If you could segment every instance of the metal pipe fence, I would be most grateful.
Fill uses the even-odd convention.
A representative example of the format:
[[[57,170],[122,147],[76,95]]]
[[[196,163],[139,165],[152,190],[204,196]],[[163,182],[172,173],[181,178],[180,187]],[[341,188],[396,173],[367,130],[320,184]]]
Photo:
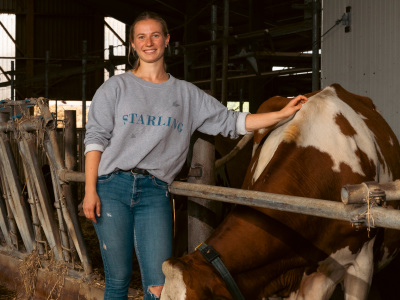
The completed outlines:
[[[58,174],[60,170],[66,169],[64,162],[64,154],[58,145],[60,138],[55,127],[56,123],[44,98],[13,101],[2,100],[0,104],[0,191],[0,228],[6,242],[6,247],[11,251],[18,251],[22,253],[30,253],[36,249],[40,255],[47,254],[47,250],[53,250],[55,259],[69,265],[72,270],[77,266],[83,269],[86,275],[92,274],[92,268],[88,253],[85,245],[69,183],[59,179]],[[52,194],[46,181],[43,166],[47,164],[51,175]],[[40,109],[40,116],[32,116],[29,109],[36,106]],[[79,257],[79,261],[75,261],[75,257]]]
[[[400,230],[400,210],[390,210],[383,207],[371,205],[366,202],[362,206],[360,203],[347,205],[341,202],[277,194],[255,191],[231,188],[202,184],[197,184],[175,181],[170,185],[169,190],[171,194],[212,200],[255,207],[267,208],[290,212],[340,220],[352,222],[356,220],[358,225],[382,227],[396,229]],[[63,171],[58,174],[62,180],[84,182],[84,173],[78,172]],[[400,183],[396,181],[392,183],[382,184],[381,187],[389,192],[390,200],[400,200],[400,194],[393,191]],[[362,216],[368,211],[369,219],[360,222]],[[343,190],[351,189],[352,186],[346,186]]]

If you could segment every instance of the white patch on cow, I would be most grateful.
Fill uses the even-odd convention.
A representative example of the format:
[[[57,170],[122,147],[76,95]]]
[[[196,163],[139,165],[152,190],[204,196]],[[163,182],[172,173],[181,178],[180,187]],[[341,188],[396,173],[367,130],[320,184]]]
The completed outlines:
[[[165,281],[163,289],[159,300],[186,300],[186,286],[183,280],[183,276],[181,270],[173,266],[167,261],[165,261],[162,266],[162,270],[165,276]]]
[[[391,173],[388,169],[386,165],[386,164],[382,166],[378,166],[379,175],[375,180],[382,183],[393,181],[393,177]],[[378,152],[380,156],[380,157],[384,157],[378,143],[377,142],[376,136],[371,132],[371,136],[375,145],[377,153]],[[392,137],[391,136],[389,139],[389,144],[394,147],[394,143]],[[358,113],[361,119],[365,120],[369,119],[360,113]],[[381,162],[377,161],[374,163],[378,164]]]
[[[267,128],[261,128],[263,129],[258,129],[257,132],[258,133],[261,135],[263,135],[267,130]]]
[[[347,295],[346,299],[365,299],[368,292],[371,281],[373,270],[373,246],[375,238],[366,242],[358,253],[353,254],[348,247],[339,250],[323,261],[319,263],[317,271],[308,275],[304,274],[298,291],[292,293],[287,299],[292,300],[329,300],[336,286],[344,280],[344,287]]]
[[[252,171],[253,173],[255,166],[256,168],[257,162],[253,162],[253,163],[250,168],[251,169],[251,173]]]
[[[308,275],[304,274],[298,291],[292,293],[288,299],[293,300],[295,299],[300,300],[329,299],[337,283],[341,281],[346,272],[346,267],[355,260],[356,254],[352,254],[348,246],[332,254],[326,259],[318,264],[319,266],[316,272]]]
[[[259,145],[259,143],[255,143],[253,138],[252,158],[253,157]],[[268,129],[269,127],[266,128],[258,129],[258,130],[254,132],[258,134],[260,135],[263,135]]]
[[[392,137],[390,137],[389,142],[391,146],[394,146],[394,143]]]
[[[375,237],[364,244],[356,259],[348,268],[344,280],[345,299],[348,300],[367,299],[368,293],[372,279],[374,266],[373,257],[373,248]]]
[[[375,137],[364,122],[365,117],[357,113],[348,105],[339,99],[333,87],[327,87],[319,93],[309,98],[307,104],[299,111],[293,119],[274,130],[262,146],[258,163],[253,176],[253,180],[256,181],[273,156],[279,144],[284,141],[289,142],[296,142],[297,146],[302,147],[313,147],[324,153],[329,154],[333,162],[332,170],[335,172],[340,172],[340,165],[343,163],[349,166],[353,172],[361,175],[365,175],[361,167],[360,160],[356,153],[358,149],[362,151],[377,165],[378,160],[377,151],[381,151],[376,146]],[[352,136],[344,135],[334,119],[341,114],[349,122],[356,133]],[[390,178],[390,174],[380,174],[386,177]],[[388,172],[386,167],[381,169],[381,173],[384,170]]]
[[[255,182],[271,159],[280,143],[281,143],[281,139],[282,133],[286,126],[282,126],[275,129],[275,130],[271,132],[269,137],[267,138],[262,146],[257,164],[255,171],[254,169],[253,182]]]
[[[364,120],[365,120],[369,119],[360,113],[357,113],[360,117],[361,118]]]
[[[375,178],[375,181],[382,183],[387,183],[385,182],[393,181],[393,176],[385,163],[383,164],[385,165],[381,165],[379,161],[376,162],[378,169],[378,178]],[[379,149],[378,144],[376,144],[376,149],[380,156],[381,157],[383,157],[383,155],[380,148]],[[374,140],[375,142],[375,138],[374,136]]]

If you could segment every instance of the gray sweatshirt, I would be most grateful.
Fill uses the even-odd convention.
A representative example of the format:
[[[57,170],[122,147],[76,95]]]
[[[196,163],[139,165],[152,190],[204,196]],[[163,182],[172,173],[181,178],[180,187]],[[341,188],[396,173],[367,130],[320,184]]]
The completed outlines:
[[[148,170],[153,175],[159,179],[170,184],[181,169],[185,161],[189,149],[190,139],[195,130],[211,135],[221,134],[233,138],[247,133],[245,126],[246,113],[230,111],[218,101],[192,84],[175,78],[171,74],[168,81],[161,83],[155,83],[144,81],[130,72],[111,77],[99,88],[93,98],[86,127],[85,146],[85,153],[95,150],[103,152],[101,157],[98,176],[111,173],[117,170],[128,170],[136,167]]]

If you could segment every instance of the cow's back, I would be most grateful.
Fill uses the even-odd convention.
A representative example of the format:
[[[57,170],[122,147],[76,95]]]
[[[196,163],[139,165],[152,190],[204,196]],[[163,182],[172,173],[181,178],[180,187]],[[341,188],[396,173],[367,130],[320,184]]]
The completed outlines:
[[[242,188],[277,192],[286,185],[309,184],[304,181],[304,177],[318,175],[323,171],[326,178],[339,175],[340,179],[336,179],[329,185],[340,189],[342,185],[374,180],[381,182],[387,182],[400,177],[400,148],[397,138],[389,126],[376,109],[371,99],[350,93],[336,83],[320,92],[312,94],[309,100],[293,119],[277,127],[259,131],[255,133],[255,148],[253,158]],[[283,107],[290,100],[282,97],[273,97],[267,101],[260,107],[259,112],[273,111]],[[326,189],[320,188],[325,191],[318,191],[307,190],[307,195],[316,198],[340,201],[340,193],[326,197],[325,193]],[[294,178],[297,182],[283,183],[275,187],[269,182],[280,177],[287,182],[282,176],[281,172],[289,173],[288,178]],[[306,192],[303,187],[292,188],[291,194]],[[304,171],[297,175],[290,172],[299,172],[300,167]],[[321,186],[320,177],[315,184]],[[289,170],[284,170],[283,165],[288,166]]]
[[[400,178],[400,148],[397,138],[387,123],[376,109],[371,99],[350,93],[339,85],[335,84],[318,93],[311,94],[309,100],[293,118],[274,127],[255,133],[254,154],[242,188],[267,192],[336,201],[340,201],[341,188],[345,185],[370,181],[387,182]],[[377,234],[378,244],[374,245],[376,267],[387,264],[394,256],[400,245],[399,231],[389,230],[382,230],[378,233],[376,229],[363,228],[357,231],[349,222],[333,220],[261,208],[260,211],[294,231],[298,232],[307,241],[311,240],[319,251],[315,252],[315,258],[320,261],[325,252],[326,257],[347,248],[355,254],[372,238]],[[260,108],[259,112],[274,111],[284,106],[290,100],[282,97],[274,97],[265,102]]]

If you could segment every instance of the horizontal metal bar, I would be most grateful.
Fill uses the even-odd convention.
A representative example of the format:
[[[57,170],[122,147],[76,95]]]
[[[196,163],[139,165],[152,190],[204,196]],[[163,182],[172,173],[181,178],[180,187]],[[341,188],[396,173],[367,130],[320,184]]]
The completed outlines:
[[[310,68],[290,68],[292,69],[287,69],[275,71],[262,72],[262,73],[258,75],[256,74],[248,74],[233,76],[231,76],[227,78],[228,80],[243,79],[258,77],[269,76],[275,76],[288,75],[292,74],[299,73],[311,72],[313,70]],[[194,84],[199,84],[206,83],[210,82],[210,79],[206,79],[202,80],[192,81],[190,82]],[[220,81],[223,79],[221,78],[217,78],[216,81]]]
[[[361,215],[366,212],[366,206],[345,205],[341,202],[292,196],[245,190],[221,187],[199,184],[194,184],[183,182],[173,182],[169,188],[170,192],[174,194],[207,199],[249,206],[267,208],[316,216],[340,220],[349,221],[353,220],[355,216]],[[400,211],[396,210],[390,210],[380,207],[372,207],[369,212],[371,217],[371,226],[381,227],[397,229],[400,229]]]
[[[58,175],[61,181],[68,182],[85,182],[85,173],[81,172],[71,171],[64,169],[63,169],[58,172]]]
[[[11,121],[7,122],[0,122],[0,132],[12,132],[15,128],[16,127],[18,131],[35,131],[41,129],[42,125],[41,120],[38,118],[34,118],[32,119],[26,119],[22,122],[19,123],[15,126],[15,123]]]
[[[268,208],[273,209],[316,216],[339,220],[349,221],[353,220],[359,215],[364,215],[368,206],[352,205],[346,205],[340,202],[294,196],[276,194],[256,191],[237,189],[208,185],[174,181],[169,188],[170,193],[178,195],[206,199],[256,207]],[[369,212],[370,214],[371,226],[396,229],[400,230],[400,211],[396,210],[391,210],[381,207],[371,207]],[[85,181],[84,173],[64,170],[59,173],[60,180],[83,182]]]
[[[0,105],[15,106],[28,105],[32,105],[36,104],[36,100],[34,99],[27,99],[25,100],[0,100]]]

